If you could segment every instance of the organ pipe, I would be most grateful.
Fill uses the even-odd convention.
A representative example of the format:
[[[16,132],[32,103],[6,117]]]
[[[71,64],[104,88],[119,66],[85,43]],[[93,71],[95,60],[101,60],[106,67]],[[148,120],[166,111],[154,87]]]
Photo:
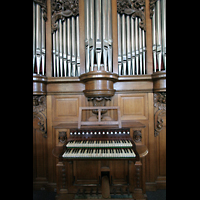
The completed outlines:
[[[118,13],[118,18],[117,16],[118,24],[118,67],[119,75],[141,75],[146,74],[146,31],[142,29],[139,25],[142,20],[140,17],[136,16],[127,15]],[[123,63],[122,72],[121,74],[121,67]]]
[[[108,48],[108,71],[110,71],[111,73],[112,69],[112,22],[111,24],[112,20],[112,17],[111,12],[112,8],[111,4],[111,0],[108,0],[108,7],[107,11],[108,15],[108,20],[107,24],[103,25],[108,27],[108,45],[109,43]]]
[[[155,7],[153,11],[152,22],[152,40],[153,44],[152,48],[153,54],[153,64],[154,72],[164,70],[162,69],[166,70],[166,0],[158,0],[155,5]],[[163,63],[163,67],[161,70],[162,65]]]

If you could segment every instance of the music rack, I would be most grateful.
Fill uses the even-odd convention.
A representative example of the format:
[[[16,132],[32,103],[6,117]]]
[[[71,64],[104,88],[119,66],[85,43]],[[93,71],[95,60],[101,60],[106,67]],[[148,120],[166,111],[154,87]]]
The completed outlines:
[[[96,107],[79,107],[79,112],[78,125],[78,129],[82,128],[81,127],[81,125],[118,125],[120,129],[122,127],[121,123],[121,119],[120,108],[119,106],[98,106]],[[82,111],[85,110],[98,110],[98,121],[82,121],[81,119],[82,115]],[[101,121],[101,111],[104,110],[117,110],[118,116],[118,120],[116,121],[112,120],[106,121]]]

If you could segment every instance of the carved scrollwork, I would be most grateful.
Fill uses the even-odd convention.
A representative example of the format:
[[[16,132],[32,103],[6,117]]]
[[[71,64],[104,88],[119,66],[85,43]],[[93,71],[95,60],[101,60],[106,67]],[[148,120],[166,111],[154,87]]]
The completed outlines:
[[[79,14],[79,0],[53,0],[51,1],[52,17],[52,32],[56,31],[57,30],[57,26],[56,21],[60,19],[63,20],[67,17],[76,16]]]
[[[145,0],[117,0],[117,11],[119,14],[123,14],[130,15],[134,18],[136,17],[140,17],[141,19],[141,21],[139,25],[142,29],[146,30],[145,12]]]
[[[33,0],[33,1],[41,6],[42,12],[43,14],[43,18],[46,22],[47,20],[47,4],[46,0]]]
[[[164,119],[163,121],[163,116],[166,116],[166,93],[155,93],[154,96],[154,105],[155,109],[154,118],[155,124],[154,129],[154,133],[155,137],[159,135],[160,131],[163,129],[163,125]]]
[[[45,138],[47,137],[47,133],[46,116],[46,97],[44,96],[33,96],[33,119],[36,118],[40,119],[39,120],[38,124],[40,128],[39,129],[42,133]]]

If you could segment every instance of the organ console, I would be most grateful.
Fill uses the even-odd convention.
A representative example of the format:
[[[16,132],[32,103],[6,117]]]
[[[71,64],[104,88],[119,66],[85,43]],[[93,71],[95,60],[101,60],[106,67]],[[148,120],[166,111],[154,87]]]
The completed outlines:
[[[130,136],[130,129],[99,129],[83,130],[71,129],[70,132],[70,137],[67,141],[66,150],[62,156],[63,159],[91,159],[97,160],[98,159],[122,159],[139,160],[139,156],[136,150],[135,145],[133,141]]]
[[[133,131],[133,128],[139,127],[137,128],[145,127],[144,125],[138,122],[122,122],[122,128],[120,128],[115,125],[100,125],[102,126],[86,125],[78,129],[76,124],[60,124],[55,128],[62,131],[64,127],[68,132],[59,131],[59,142],[53,150],[53,155],[58,158],[57,171],[57,191],[58,195],[56,199],[69,198],[71,193],[71,199],[83,199],[87,198],[91,199],[96,198],[127,199],[146,199],[146,198],[142,190],[142,177],[141,172],[142,168],[141,157],[146,155],[148,153],[147,148],[141,151],[141,146],[136,146],[135,141],[141,136],[140,131]],[[138,138],[134,133],[139,133]]]

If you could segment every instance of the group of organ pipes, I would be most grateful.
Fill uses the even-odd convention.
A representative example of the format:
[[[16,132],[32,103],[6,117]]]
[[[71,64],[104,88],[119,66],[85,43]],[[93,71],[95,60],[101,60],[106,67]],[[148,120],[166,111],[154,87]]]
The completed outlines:
[[[102,66],[105,71],[113,72],[113,58],[112,19],[112,4],[111,0],[84,0],[85,22],[85,72],[93,71],[95,66],[100,70]],[[145,28],[140,26],[141,21],[141,17],[131,15],[118,13],[117,16],[118,53],[118,75],[142,75],[147,73],[146,66],[146,33]],[[80,42],[79,19],[79,15],[74,16],[69,16],[56,20],[56,28],[52,30],[52,77],[71,77],[80,76]],[[153,65],[153,72],[166,70],[166,0],[157,0],[151,17],[152,19],[152,43]],[[40,1],[35,0],[33,3],[33,73],[45,75],[46,71],[46,61],[45,26],[46,16],[44,13],[44,7],[40,5]]]

